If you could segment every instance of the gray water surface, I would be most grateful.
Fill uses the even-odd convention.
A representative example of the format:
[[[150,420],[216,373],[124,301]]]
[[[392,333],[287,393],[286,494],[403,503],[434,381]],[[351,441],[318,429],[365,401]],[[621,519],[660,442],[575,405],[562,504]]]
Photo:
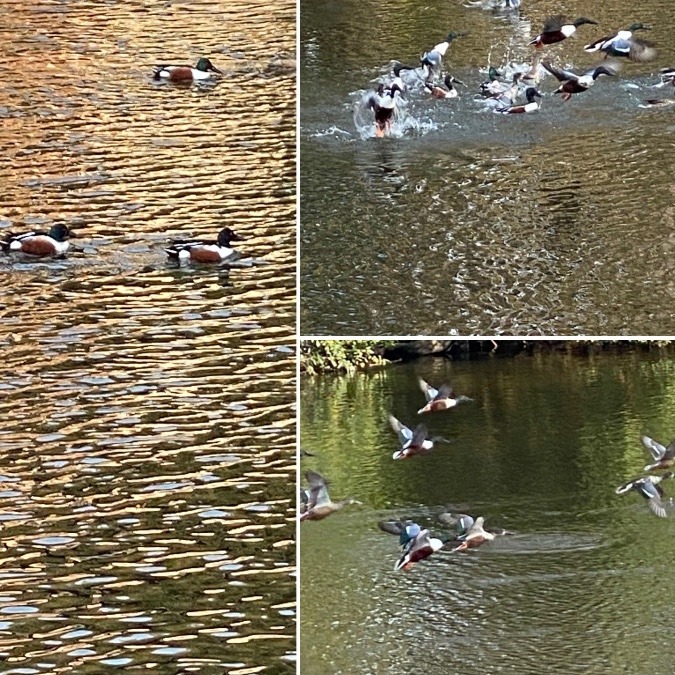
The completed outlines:
[[[334,500],[351,496],[361,501],[322,521],[301,523],[301,615],[302,671],[320,675],[344,673],[564,673],[670,672],[672,664],[667,627],[672,609],[675,506],[668,501],[669,518],[656,518],[638,494],[616,495],[614,487],[639,474],[650,457],[639,441],[642,432],[668,443],[675,429],[672,407],[675,366],[671,358],[634,354],[584,357],[561,355],[456,363],[434,358],[365,375],[305,381],[302,388],[301,427],[302,447],[316,454],[303,460],[303,472],[311,467],[327,477]],[[393,572],[399,551],[397,539],[377,529],[379,519],[411,518],[441,535],[445,534],[434,515],[444,509],[485,516],[487,524],[515,532],[467,553],[438,552],[408,572]],[[423,421],[431,433],[451,440],[425,456],[402,461],[392,460],[397,441],[387,422],[388,412],[410,425]],[[447,381],[476,400],[450,411],[417,417],[423,398],[415,380],[419,376],[436,385]],[[669,500],[675,493],[671,480],[663,485]]]
[[[637,7],[624,0],[605,6],[578,0],[562,8],[557,3],[524,3],[519,16],[494,14],[454,2],[379,3],[367,2],[301,2],[301,325],[303,334],[587,334],[671,334],[674,329],[669,263],[673,225],[673,107],[644,109],[643,99],[674,96],[672,91],[654,88],[660,67],[673,66],[675,54],[668,30],[675,20],[672,2],[648,0]],[[542,110],[530,115],[496,115],[475,98],[480,83],[487,78],[487,64],[531,63],[533,51],[527,42],[538,33],[546,16],[563,11],[572,16],[590,16],[600,24],[580,27],[577,36],[545,51],[554,62],[583,72],[599,63],[597,55],[584,53],[582,45],[640,19],[654,28],[642,35],[658,45],[658,58],[646,64],[625,63],[618,78],[600,78],[593,89],[565,103],[551,94],[559,84],[551,76],[541,81]],[[437,101],[415,91],[408,96],[407,119],[392,138],[373,139],[372,129],[355,126],[353,106],[389,72],[393,59],[412,64],[452,29],[469,33],[453,42],[443,63],[468,87],[459,87],[460,99]]]

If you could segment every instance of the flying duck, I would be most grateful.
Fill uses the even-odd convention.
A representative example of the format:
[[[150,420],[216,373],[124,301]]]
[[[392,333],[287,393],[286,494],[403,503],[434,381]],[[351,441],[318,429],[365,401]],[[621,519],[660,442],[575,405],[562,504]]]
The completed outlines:
[[[460,545],[452,549],[453,552],[459,552],[478,547],[489,541],[493,540],[495,537],[494,533],[488,531],[483,528],[484,521],[484,517],[478,517],[463,537]]]
[[[428,432],[426,426],[422,424],[417,425],[413,431],[408,427],[404,425],[396,418],[392,415],[389,415],[389,422],[393,430],[398,435],[402,448],[393,454],[393,459],[406,459],[416,455],[425,454],[432,450],[436,442],[448,442],[446,439],[439,437],[428,438]]]
[[[651,475],[633,479],[616,488],[616,494],[624,494],[631,490],[635,490],[647,500],[650,508],[658,517],[667,517],[665,508],[662,500],[664,493],[659,483],[663,480],[673,477],[673,472],[670,471],[658,476]]]
[[[351,498],[336,502],[332,501],[328,493],[327,486],[327,481],[319,473],[312,471],[306,471],[305,476],[309,484],[309,490],[305,491],[305,495],[306,499],[301,496],[301,500],[304,504],[301,503],[301,510],[300,521],[311,520],[320,520],[325,518],[348,505],[356,503],[361,503]]]
[[[402,555],[397,562],[394,569],[397,571],[401,569],[407,571],[411,569],[415,563],[425,559],[442,548],[444,544],[442,540],[431,536],[428,529],[423,529],[413,538],[407,544]]]
[[[583,75],[578,75],[570,71],[561,69],[553,65],[550,61],[544,60],[542,64],[544,68],[558,79],[563,84],[552,93],[557,94],[561,94],[562,100],[569,100],[573,94],[585,92],[592,86],[597,78],[602,75],[614,76],[619,70],[615,67],[611,67],[604,65],[599,66]]]
[[[644,471],[651,471],[657,469],[664,469],[669,467],[675,463],[675,439],[666,447],[647,436],[642,436],[641,440],[643,444],[651,453],[655,462],[644,467]]]
[[[539,49],[547,45],[558,43],[568,38],[574,34],[579,26],[586,24],[597,24],[596,21],[583,17],[579,18],[572,22],[562,15],[555,15],[548,18],[545,22],[541,33],[528,43]]]
[[[423,79],[427,81],[433,78],[440,71],[443,57],[446,53],[452,41],[458,37],[465,36],[467,33],[450,32],[444,41],[434,46],[433,49],[425,53],[421,58],[421,62],[424,75]]]
[[[626,29],[618,31],[615,35],[607,36],[601,38],[585,46],[584,49],[587,52],[601,51],[605,53],[605,57],[611,56],[620,57],[625,57],[633,61],[642,62],[652,60],[656,55],[656,51],[652,44],[642,39],[633,37],[633,33],[638,30],[651,30],[650,26],[640,23],[634,23]]]
[[[395,535],[399,537],[399,544],[404,552],[408,546],[409,542],[415,538],[420,533],[421,529],[420,525],[412,521],[405,521],[397,520],[395,521],[379,521],[378,524],[379,529],[387,533]]]
[[[428,384],[424,379],[418,377],[418,383],[425,396],[427,403],[425,406],[418,410],[418,414],[446,410],[466,401],[473,401],[469,397],[461,395],[455,395],[452,389],[449,385],[442,385],[437,389]]]

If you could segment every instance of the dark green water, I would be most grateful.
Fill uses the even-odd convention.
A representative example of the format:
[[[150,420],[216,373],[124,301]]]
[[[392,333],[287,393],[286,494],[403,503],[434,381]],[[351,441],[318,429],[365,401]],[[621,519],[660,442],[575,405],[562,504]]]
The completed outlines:
[[[674,333],[673,290],[664,261],[670,254],[674,219],[671,171],[675,158],[672,140],[674,106],[660,109],[640,109],[642,99],[673,95],[651,86],[659,81],[657,69],[675,64],[675,53],[668,29],[675,21],[674,4],[668,0],[646,0],[638,8],[626,0],[601,4],[578,0],[563,6],[553,2],[524,3],[519,18],[498,16],[454,2],[321,2],[301,1],[301,324],[303,335],[381,335],[514,334],[653,335]],[[542,108],[537,114],[505,116],[487,112],[475,96],[490,64],[532,61],[529,44],[548,15],[562,12],[597,19],[599,26],[581,26],[578,36],[546,51],[555,62],[582,72],[598,64],[597,55],[584,53],[582,45],[639,19],[654,26],[646,35],[660,50],[652,63],[626,63],[619,77],[600,79],[592,90],[566,103],[551,94],[559,84],[550,77],[541,82]],[[364,137],[354,122],[353,105],[389,71],[391,60],[417,63],[421,53],[441,40],[452,29],[470,33],[452,43],[444,63],[468,87],[459,87],[461,98],[442,102],[414,93],[409,96],[407,128],[400,136],[384,139]]]
[[[303,382],[301,415],[302,445],[317,455],[303,460],[303,469],[315,468],[330,478],[332,498],[351,496],[363,501],[324,520],[301,525],[301,671],[318,675],[344,673],[564,673],[671,672],[669,625],[675,588],[672,563],[675,547],[675,510],[671,503],[667,520],[654,517],[637,494],[615,496],[616,485],[639,474],[649,457],[638,440],[642,432],[667,442],[675,433],[675,361],[653,355],[634,354],[588,357],[557,355],[462,363],[433,358],[371,374]],[[392,571],[399,552],[395,538],[380,532],[375,524],[381,518],[410,517],[435,529],[434,513],[442,508],[465,511],[517,532],[463,555],[441,551],[406,573]],[[385,419],[389,412],[413,424],[423,398],[415,383],[418,375],[433,383],[449,382],[476,401],[423,419],[433,433],[453,440],[429,455],[405,461],[391,460],[397,442]],[[665,483],[666,494],[675,494],[674,485]]]

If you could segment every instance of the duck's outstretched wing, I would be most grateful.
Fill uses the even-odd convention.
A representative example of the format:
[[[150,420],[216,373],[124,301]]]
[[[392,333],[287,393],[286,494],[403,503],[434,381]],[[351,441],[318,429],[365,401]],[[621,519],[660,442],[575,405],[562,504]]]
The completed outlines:
[[[578,81],[579,76],[572,72],[557,67],[547,60],[543,60],[541,64],[544,68],[561,82],[568,81]]]
[[[641,437],[642,442],[645,448],[648,449],[651,454],[656,461],[662,459],[666,452],[666,447],[659,443],[653,439],[645,435]]]
[[[400,422],[397,418],[390,414],[388,418],[391,427],[398,437],[400,442],[403,446],[407,446],[410,442],[414,435],[410,428]]]

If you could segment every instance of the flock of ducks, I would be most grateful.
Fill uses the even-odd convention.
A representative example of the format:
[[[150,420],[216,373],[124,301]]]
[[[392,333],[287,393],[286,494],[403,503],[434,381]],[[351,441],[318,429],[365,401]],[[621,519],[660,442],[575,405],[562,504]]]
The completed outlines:
[[[435,516],[440,525],[445,528],[442,534],[434,535],[430,530],[411,520],[385,520],[378,522],[379,530],[399,537],[400,554],[394,566],[394,570],[409,570],[417,563],[446,547],[450,548],[451,552],[460,552],[479,547],[499,536],[510,535],[514,533],[502,528],[486,527],[484,518],[463,513],[443,512]],[[309,487],[300,490],[300,521],[321,520],[335,513],[348,505],[362,503],[352,498],[336,502],[331,499],[328,492],[328,482],[321,474],[311,470],[304,473]],[[389,422],[402,447],[392,455],[395,460],[406,459],[431,452],[436,442],[447,440],[437,437],[430,438],[425,424],[417,424],[413,430],[389,414]],[[650,509],[659,517],[667,517],[663,490],[660,483],[674,475],[672,470],[658,475],[651,474],[633,479],[616,488],[616,495],[636,491],[647,500]],[[417,411],[417,415],[444,412],[472,399],[462,395],[456,395],[450,386],[445,385],[435,388],[419,377],[418,381],[427,403]],[[645,472],[667,469],[675,463],[675,439],[666,447],[647,436],[642,436],[642,443],[650,452],[654,461],[645,467]],[[301,449],[300,456],[314,456],[309,452]]]
[[[71,247],[69,239],[77,236],[65,223],[57,222],[48,231],[34,230],[20,233],[4,232],[4,238],[0,242],[0,249],[7,254],[18,254],[27,259],[55,257],[64,257]],[[224,227],[214,241],[198,239],[184,239],[172,241],[164,250],[170,259],[182,265],[194,263],[216,263],[233,262],[239,258],[239,253],[231,246],[231,242],[244,239],[228,227]],[[207,58],[201,57],[194,67],[186,65],[159,65],[154,67],[153,78],[178,84],[188,84],[207,81],[224,74]]]
[[[528,43],[536,49],[532,66],[510,74],[509,81],[500,81],[502,73],[493,67],[489,68],[487,81],[480,84],[479,93],[490,109],[502,114],[530,113],[539,109],[543,95],[537,87],[542,76],[541,67],[561,83],[552,94],[559,94],[563,100],[569,100],[573,95],[586,92],[600,76],[614,76],[619,72],[621,58],[636,62],[650,61],[657,56],[656,48],[649,42],[634,34],[651,29],[643,23],[634,23],[626,28],[595,40],[583,48],[588,53],[596,52],[613,58],[582,74],[555,65],[550,58],[541,57],[545,48],[560,43],[574,35],[581,26],[598,24],[585,16],[572,21],[561,15],[554,15],[546,20],[540,33]],[[382,137],[389,133],[405,99],[412,89],[418,89],[438,99],[458,98],[456,84],[467,86],[448,73],[443,74],[443,60],[454,40],[467,34],[453,31],[448,34],[445,39],[423,54],[418,66],[404,65],[395,61],[391,76],[363,99],[362,105],[374,115],[376,137]],[[520,8],[520,0],[482,0],[467,6],[480,6],[486,9],[516,11]],[[675,89],[675,68],[663,68],[660,72],[660,82],[655,87],[671,86]],[[645,107],[671,105],[675,99],[646,99]]]

